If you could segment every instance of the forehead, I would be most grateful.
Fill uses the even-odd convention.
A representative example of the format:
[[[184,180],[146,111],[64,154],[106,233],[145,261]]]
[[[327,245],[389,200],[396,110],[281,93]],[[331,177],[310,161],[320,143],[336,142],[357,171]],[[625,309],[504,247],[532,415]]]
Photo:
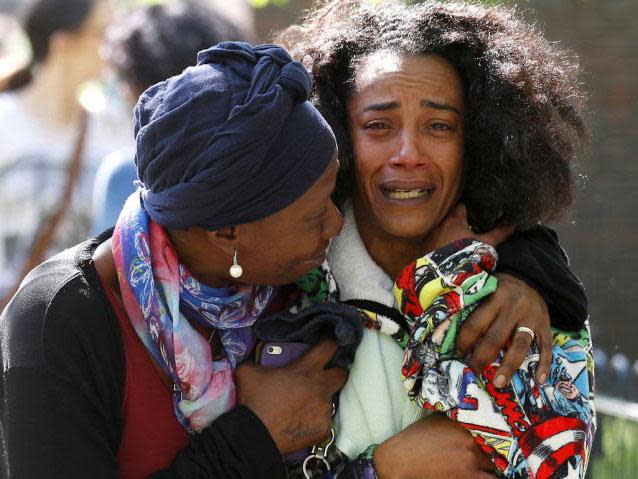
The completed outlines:
[[[436,98],[429,98],[462,104],[463,90],[460,76],[454,66],[441,56],[435,54],[413,56],[384,50],[367,55],[359,64],[355,77],[355,95],[365,94],[380,95],[396,93],[399,89]]]

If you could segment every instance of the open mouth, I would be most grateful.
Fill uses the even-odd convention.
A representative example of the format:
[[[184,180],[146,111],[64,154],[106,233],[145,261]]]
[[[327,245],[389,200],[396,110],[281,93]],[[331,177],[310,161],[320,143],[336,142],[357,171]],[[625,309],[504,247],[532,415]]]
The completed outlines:
[[[393,200],[407,200],[424,199],[430,197],[433,193],[435,189],[433,188],[414,188],[410,189],[402,188],[391,188],[383,187],[382,190],[385,196]]]

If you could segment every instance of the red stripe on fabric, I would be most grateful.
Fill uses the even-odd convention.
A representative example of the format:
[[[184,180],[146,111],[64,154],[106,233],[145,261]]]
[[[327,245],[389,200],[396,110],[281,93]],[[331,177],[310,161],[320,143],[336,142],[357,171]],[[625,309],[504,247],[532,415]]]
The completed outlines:
[[[537,479],[550,479],[552,474],[570,458],[581,453],[583,448],[581,443],[576,442],[572,442],[560,448],[552,453],[542,464],[535,477]]]
[[[539,424],[534,425],[519,438],[519,443],[525,457],[528,457],[536,447],[546,439],[561,432],[571,430],[576,430],[585,431],[586,427],[585,423],[578,419],[561,416],[557,416],[549,419]]]
[[[493,384],[496,368],[493,364],[485,368],[483,375],[486,381],[486,387],[488,391],[493,398],[496,405],[500,408],[502,413],[515,436],[520,437],[524,432],[528,430],[530,426],[520,405],[516,400],[511,386],[502,389],[496,388]]]

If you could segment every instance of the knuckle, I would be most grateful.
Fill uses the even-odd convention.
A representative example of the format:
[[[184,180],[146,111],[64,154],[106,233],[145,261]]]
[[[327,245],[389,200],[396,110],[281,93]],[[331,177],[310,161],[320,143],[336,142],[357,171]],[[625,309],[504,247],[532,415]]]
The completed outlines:
[[[479,324],[480,316],[476,316],[475,314],[471,314],[468,318],[463,325],[459,333],[471,336],[476,336],[481,334],[482,332]],[[477,310],[475,313],[479,311]]]
[[[493,304],[500,305],[508,301],[509,296],[509,292],[506,286],[499,283],[494,293],[489,296],[488,300]]]
[[[481,340],[481,344],[489,346],[489,347],[500,346],[502,342],[499,334],[492,328],[483,334],[483,336]]]
[[[512,295],[512,299],[513,305],[517,308],[522,308],[526,310],[530,310],[532,305],[530,299],[519,291],[516,291],[516,293]]]

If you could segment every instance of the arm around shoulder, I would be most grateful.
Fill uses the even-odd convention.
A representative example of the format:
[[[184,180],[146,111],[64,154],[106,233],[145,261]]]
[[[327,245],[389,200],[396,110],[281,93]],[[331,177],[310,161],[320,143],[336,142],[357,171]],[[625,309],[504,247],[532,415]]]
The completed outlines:
[[[588,300],[582,283],[571,269],[566,255],[559,243],[556,232],[552,229],[542,226],[537,226],[515,234],[497,248],[499,255],[498,272],[510,274],[524,280],[537,290],[546,302],[553,326],[565,330],[578,330],[582,328],[588,316]]]

